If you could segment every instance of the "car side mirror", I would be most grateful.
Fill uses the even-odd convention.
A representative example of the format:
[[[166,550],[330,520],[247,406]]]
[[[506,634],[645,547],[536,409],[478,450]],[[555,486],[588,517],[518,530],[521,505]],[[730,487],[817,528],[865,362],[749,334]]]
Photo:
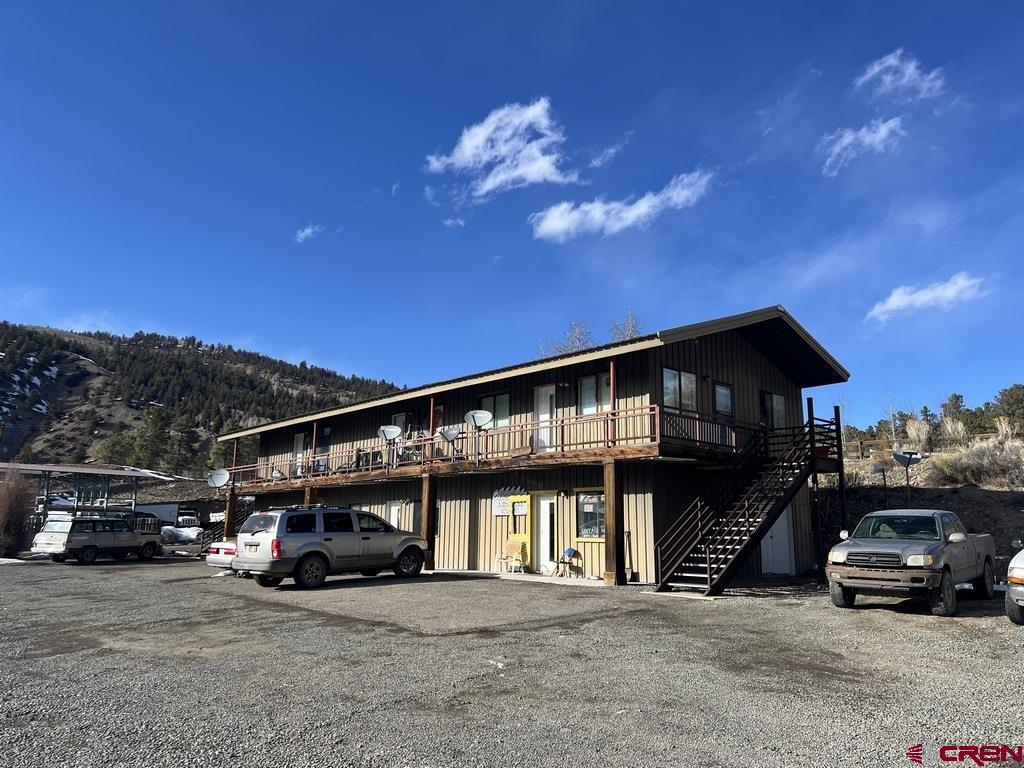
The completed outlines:
[[[843,540],[847,540],[850,538],[850,534],[848,530],[841,530],[839,534],[840,539]]]
[[[961,532],[955,532],[950,534],[948,538],[949,543],[964,543],[967,539],[966,535]]]

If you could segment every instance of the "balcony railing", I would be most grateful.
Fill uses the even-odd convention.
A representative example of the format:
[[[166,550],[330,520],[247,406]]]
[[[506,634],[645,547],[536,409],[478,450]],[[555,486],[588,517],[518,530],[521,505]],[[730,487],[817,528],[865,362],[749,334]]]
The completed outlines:
[[[470,463],[550,454],[554,458],[561,454],[660,443],[663,437],[690,444],[699,449],[728,453],[736,452],[738,432],[752,432],[755,428],[719,422],[697,414],[664,411],[657,405],[642,407],[511,424],[477,432],[466,426],[450,442],[438,435],[398,439],[392,443],[376,441],[363,446],[340,448],[321,453],[305,452],[301,455],[277,459],[265,459],[255,464],[230,468],[232,480],[241,485],[263,484],[310,477],[384,471],[417,466],[423,468],[445,463],[466,462]],[[740,437],[739,444],[746,442],[746,437]]]
[[[450,442],[439,435],[399,439],[390,444],[380,440],[365,446],[334,449],[324,453],[304,453],[298,456],[276,460],[264,460],[252,465],[234,467],[229,470],[235,484],[262,484],[306,477],[381,471],[414,466],[426,467],[443,463],[488,461],[534,455],[557,454],[659,443],[661,425],[658,406],[643,407],[513,424],[479,431],[464,427]]]

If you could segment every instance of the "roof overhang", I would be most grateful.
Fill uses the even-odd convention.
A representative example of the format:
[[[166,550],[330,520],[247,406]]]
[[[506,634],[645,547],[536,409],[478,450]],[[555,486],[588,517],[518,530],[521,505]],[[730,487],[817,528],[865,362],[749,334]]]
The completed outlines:
[[[316,420],[330,418],[375,407],[390,405],[443,393],[457,388],[484,384],[517,376],[557,369],[577,364],[605,359],[726,331],[734,330],[802,388],[845,382],[850,375],[781,305],[667,330],[623,342],[618,342],[590,349],[417,387],[339,407],[275,421],[221,435],[217,438],[220,442],[254,435],[270,430],[303,424]]]

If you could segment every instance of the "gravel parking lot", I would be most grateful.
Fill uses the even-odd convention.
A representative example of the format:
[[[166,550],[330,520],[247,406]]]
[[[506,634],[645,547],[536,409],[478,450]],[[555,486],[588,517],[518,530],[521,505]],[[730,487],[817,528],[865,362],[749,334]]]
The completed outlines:
[[[15,766],[341,766],[738,766],[907,765],[906,748],[923,741],[927,763],[937,763],[938,744],[1021,744],[1020,686],[1024,667],[1024,633],[1002,618],[1002,601],[962,603],[962,616],[940,620],[912,601],[867,598],[855,611],[834,610],[825,593],[812,589],[766,590],[713,602],[627,591],[436,574],[408,582],[389,577],[335,579],[316,592],[259,588],[249,580],[209,577],[214,570],[195,561],[80,565],[36,562],[0,568],[0,764]]]

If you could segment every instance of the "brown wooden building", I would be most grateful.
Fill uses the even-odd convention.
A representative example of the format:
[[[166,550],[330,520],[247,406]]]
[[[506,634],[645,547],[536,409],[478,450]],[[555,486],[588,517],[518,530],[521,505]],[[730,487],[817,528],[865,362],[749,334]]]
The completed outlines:
[[[621,584],[627,579],[661,585],[690,585],[713,594],[737,573],[802,573],[817,562],[807,479],[842,468],[838,409],[822,420],[804,412],[803,389],[845,381],[849,373],[781,307],[770,308],[672,329],[618,343],[425,386],[224,435],[221,442],[259,436],[259,460],[253,465],[230,468],[235,490],[256,495],[258,507],[310,504],[341,505],[373,511],[399,528],[421,531],[432,544],[436,569],[494,570],[509,547],[520,550],[528,569],[547,573],[569,549],[572,572]],[[467,412],[484,409],[494,417],[482,430],[467,424]],[[400,436],[388,442],[377,435],[381,425],[395,425]]]

